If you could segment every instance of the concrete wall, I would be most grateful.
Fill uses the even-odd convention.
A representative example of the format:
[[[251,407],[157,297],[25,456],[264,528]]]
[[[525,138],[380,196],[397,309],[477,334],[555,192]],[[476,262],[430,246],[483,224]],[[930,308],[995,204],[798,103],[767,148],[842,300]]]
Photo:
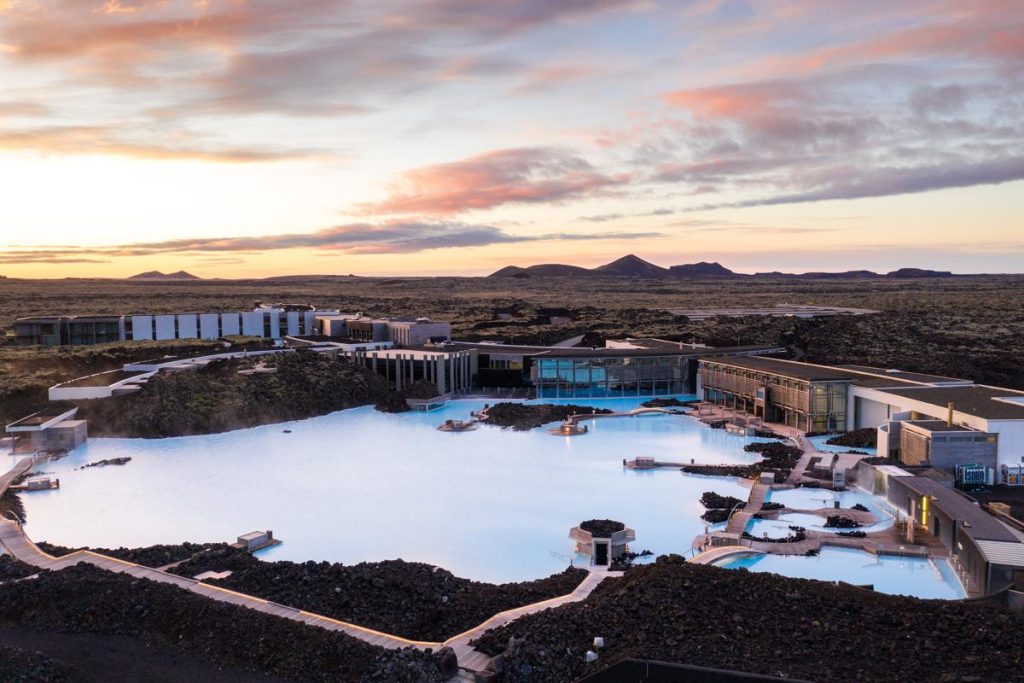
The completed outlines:
[[[852,404],[853,408],[852,423],[852,429],[871,428],[876,428],[888,420],[892,412],[889,404],[857,395],[851,391]]]
[[[987,432],[998,434],[998,461],[1000,465],[1017,465],[1024,464],[1024,421],[1011,421],[989,420],[987,424]]]
[[[997,469],[997,444],[984,442],[940,442],[933,439],[931,446],[931,452],[930,463],[932,467],[952,472],[957,465],[975,463],[980,464],[988,468]]]
[[[300,324],[301,320],[299,311],[288,311],[286,314],[286,331],[287,335],[291,336],[300,335]]]

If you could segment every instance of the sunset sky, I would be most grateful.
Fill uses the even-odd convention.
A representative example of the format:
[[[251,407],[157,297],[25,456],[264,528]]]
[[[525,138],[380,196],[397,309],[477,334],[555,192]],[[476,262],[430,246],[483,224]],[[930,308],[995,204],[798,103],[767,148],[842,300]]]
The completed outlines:
[[[967,272],[1024,272],[1024,5],[1021,0],[872,1],[436,0],[0,0],[0,273],[13,277],[124,276],[145,270],[186,270],[207,278],[297,274],[483,274],[509,264],[562,262],[593,266],[632,252],[663,266],[714,259],[738,271],[921,267]]]

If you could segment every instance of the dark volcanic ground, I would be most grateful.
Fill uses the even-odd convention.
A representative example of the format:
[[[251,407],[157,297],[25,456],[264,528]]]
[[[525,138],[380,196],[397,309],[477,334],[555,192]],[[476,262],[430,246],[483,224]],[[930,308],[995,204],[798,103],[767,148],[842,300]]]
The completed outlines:
[[[997,605],[959,601],[932,601],[890,596],[847,586],[668,561],[663,557],[657,564],[635,568],[620,580],[603,582],[586,601],[526,617],[487,634],[477,642],[477,648],[495,656],[503,652],[513,637],[517,640],[503,662],[508,682],[564,683],[630,656],[826,682],[867,681],[977,681],[1024,681],[1024,619]],[[596,665],[584,664],[584,655],[597,635],[605,639],[606,647]]]

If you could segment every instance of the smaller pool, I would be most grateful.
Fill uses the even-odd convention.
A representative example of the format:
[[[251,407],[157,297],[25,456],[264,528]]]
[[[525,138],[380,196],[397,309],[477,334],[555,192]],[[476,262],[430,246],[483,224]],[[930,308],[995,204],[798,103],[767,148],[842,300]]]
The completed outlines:
[[[931,599],[957,599],[965,597],[965,592],[953,569],[946,560],[936,559],[899,557],[886,555],[877,556],[855,549],[824,547],[817,556],[790,556],[763,554],[747,554],[726,559],[714,565],[729,569],[743,568],[755,572],[768,572],[790,577],[831,581],[841,581],[856,585],[872,585],[877,592]]]
[[[808,437],[808,440],[820,451],[831,453],[843,453],[853,451],[863,452],[875,456],[877,449],[873,447],[865,447],[863,448],[827,444],[826,442],[837,434],[827,434],[824,435]]]
[[[816,515],[804,513],[783,513],[776,519],[751,519],[746,528],[746,532],[759,539],[767,535],[768,538],[784,538],[795,533],[789,526],[799,526],[818,531],[833,531],[824,527],[825,518]]]
[[[815,510],[822,508],[832,509],[837,500],[841,508],[851,508],[860,503],[877,516],[878,522],[858,529],[870,533],[891,527],[894,522],[896,513],[885,499],[857,489],[838,492],[824,489],[802,487],[788,490],[770,490],[764,500],[780,503],[791,509]],[[820,515],[783,512],[774,520],[763,520],[751,519],[745,531],[760,539],[766,532],[769,538],[783,538],[793,533],[789,526],[794,525],[823,532],[837,532],[841,529],[828,528],[824,526],[826,519]]]

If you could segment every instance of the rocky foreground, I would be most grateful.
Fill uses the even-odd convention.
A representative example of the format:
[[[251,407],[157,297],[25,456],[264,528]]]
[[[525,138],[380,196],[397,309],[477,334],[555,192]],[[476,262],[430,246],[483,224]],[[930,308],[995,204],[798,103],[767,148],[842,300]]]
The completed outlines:
[[[193,576],[205,571],[231,570],[232,574],[223,580],[209,579],[209,583],[414,640],[442,641],[478,625],[498,612],[570,593],[587,576],[583,569],[569,569],[559,574],[533,581],[495,585],[456,577],[450,572],[432,565],[395,560],[351,565],[323,562],[296,563],[287,561],[264,562],[243,551],[223,548],[204,553],[170,570],[184,576]]]
[[[1020,664],[1024,649],[1020,635],[1024,619],[997,605],[959,601],[931,601],[885,595],[851,587],[684,563],[680,558],[662,557],[653,565],[637,567],[621,579],[603,582],[586,601],[526,617],[484,635],[475,646],[490,655],[502,655],[514,638],[510,652],[499,661],[506,682],[557,683],[574,680],[629,656],[820,681],[1022,681],[1024,674]],[[585,664],[584,655],[596,637],[603,637],[606,646],[596,664]]]
[[[44,572],[38,579],[0,585],[0,630],[41,633],[71,633],[128,636],[140,642],[140,657],[169,653],[182,654],[228,669],[303,681],[343,682],[432,683],[449,680],[451,672],[442,673],[443,655],[407,649],[396,651],[384,650],[344,635],[205,598],[175,587],[134,578],[83,564],[56,572]],[[6,660],[13,653],[0,651],[0,671],[43,675],[51,666],[46,660],[27,662],[28,671],[19,671]]]

